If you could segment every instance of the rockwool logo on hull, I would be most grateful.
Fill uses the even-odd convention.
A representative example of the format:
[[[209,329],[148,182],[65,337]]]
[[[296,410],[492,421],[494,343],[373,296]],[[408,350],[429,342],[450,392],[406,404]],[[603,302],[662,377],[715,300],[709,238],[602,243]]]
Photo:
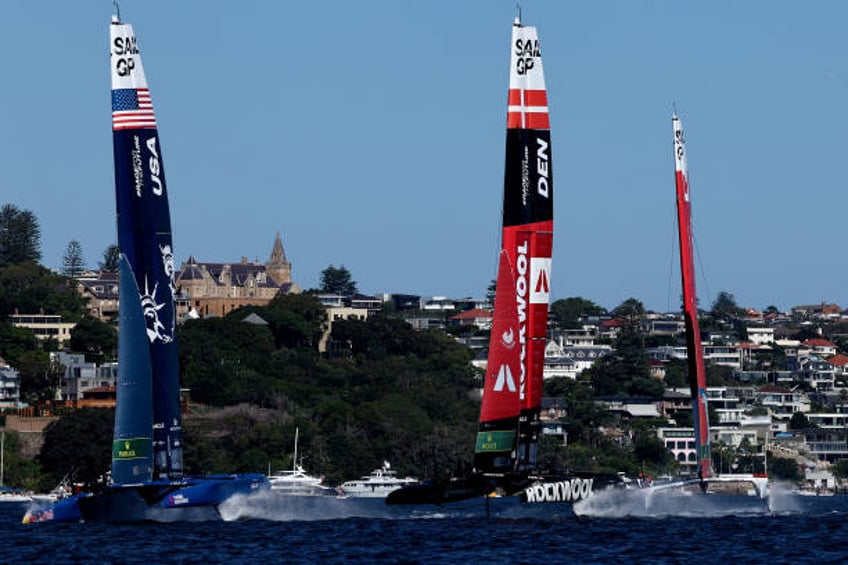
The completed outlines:
[[[563,502],[576,502],[580,500],[584,500],[591,496],[593,491],[593,479],[586,479],[574,478],[576,479],[546,483],[537,484],[529,487],[524,490],[524,498],[526,503]]]

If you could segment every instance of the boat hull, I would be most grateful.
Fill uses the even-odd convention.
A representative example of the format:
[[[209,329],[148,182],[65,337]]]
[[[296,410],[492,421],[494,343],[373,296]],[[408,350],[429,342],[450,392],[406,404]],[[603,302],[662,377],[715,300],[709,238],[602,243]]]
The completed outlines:
[[[227,500],[238,495],[246,496],[269,488],[266,476],[259,474],[221,475],[203,477],[192,477],[178,482],[160,481],[129,485],[110,485],[95,493],[81,493],[47,506],[27,511],[23,523],[88,521],[95,522],[123,522],[201,520],[218,518],[217,506]]]
[[[525,475],[517,474],[495,475],[478,474],[463,478],[455,478],[448,481],[413,485],[392,492],[387,498],[386,503],[392,505],[439,505],[479,497],[499,495],[514,497],[524,504],[548,503],[573,503],[590,497],[598,489],[605,488],[617,483],[619,479],[615,476],[586,474],[572,475]]]

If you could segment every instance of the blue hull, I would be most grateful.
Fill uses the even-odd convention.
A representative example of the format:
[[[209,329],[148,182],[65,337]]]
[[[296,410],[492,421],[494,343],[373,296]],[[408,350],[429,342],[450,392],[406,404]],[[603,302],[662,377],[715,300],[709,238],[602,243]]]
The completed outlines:
[[[198,520],[216,518],[218,505],[235,496],[245,496],[271,488],[267,478],[261,474],[241,474],[237,475],[217,475],[202,477],[192,477],[177,482],[159,481],[127,485],[110,485],[95,493],[82,493],[47,506],[27,511],[23,523],[50,522],[125,522]]]

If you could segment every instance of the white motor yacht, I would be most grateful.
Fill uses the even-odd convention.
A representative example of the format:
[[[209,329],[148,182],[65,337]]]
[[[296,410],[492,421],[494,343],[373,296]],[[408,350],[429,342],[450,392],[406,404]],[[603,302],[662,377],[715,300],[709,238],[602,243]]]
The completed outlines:
[[[396,471],[392,470],[388,461],[384,461],[383,466],[379,469],[374,470],[368,475],[362,477],[356,480],[347,481],[338,487],[339,495],[343,497],[360,497],[385,498],[391,492],[405,486],[419,483],[417,479],[409,477],[398,477]]]

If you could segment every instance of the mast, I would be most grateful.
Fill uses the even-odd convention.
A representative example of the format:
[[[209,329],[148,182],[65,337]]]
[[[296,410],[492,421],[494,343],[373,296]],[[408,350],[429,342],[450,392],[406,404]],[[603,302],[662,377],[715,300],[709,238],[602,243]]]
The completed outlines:
[[[541,429],[540,416],[550,283],[553,219],[553,188],[548,108],[539,41],[535,27],[523,25],[519,16],[513,24],[508,99],[505,167],[503,197],[502,235],[493,323],[475,456],[475,468],[483,472],[530,471],[536,469],[538,437]]]
[[[174,261],[168,200],[161,147],[152,103],[135,34],[131,25],[123,23],[115,13],[110,28],[110,48],[113,144],[118,241],[120,252],[119,355],[116,420],[113,447],[113,483],[182,478],[183,472],[175,307]]]
[[[293,471],[297,471],[298,466],[297,462],[298,448],[298,442],[299,428],[296,427],[296,431],[294,444],[293,465]]]
[[[672,118],[674,138],[675,172],[679,243],[683,298],[683,309],[685,325],[690,388],[693,410],[693,418],[698,464],[698,475],[702,480],[713,476],[711,461],[709,423],[708,418],[706,388],[706,376],[698,317],[698,310],[693,255],[693,241],[691,225],[691,208],[688,170],[682,124],[675,112]]]

